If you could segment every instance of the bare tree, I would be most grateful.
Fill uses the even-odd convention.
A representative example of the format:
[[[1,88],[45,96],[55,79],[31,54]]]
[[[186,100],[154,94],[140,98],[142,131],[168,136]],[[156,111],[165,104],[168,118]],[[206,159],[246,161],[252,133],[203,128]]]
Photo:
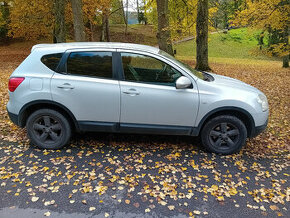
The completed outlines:
[[[65,0],[54,0],[54,13],[55,21],[53,38],[53,42],[55,43],[66,42],[66,38],[65,21]]]
[[[71,0],[71,4],[72,8],[73,16],[74,29],[75,41],[86,41],[85,31],[84,20],[83,22],[82,4],[82,0]]]
[[[198,0],[197,11],[196,32],[197,36],[196,37],[196,69],[204,71],[206,70],[210,70],[210,68],[208,64],[208,0]]]
[[[168,0],[157,0],[157,4],[158,22],[158,29],[157,36],[159,48],[164,51],[174,56],[173,51],[171,39],[171,33],[169,28],[168,9]]]

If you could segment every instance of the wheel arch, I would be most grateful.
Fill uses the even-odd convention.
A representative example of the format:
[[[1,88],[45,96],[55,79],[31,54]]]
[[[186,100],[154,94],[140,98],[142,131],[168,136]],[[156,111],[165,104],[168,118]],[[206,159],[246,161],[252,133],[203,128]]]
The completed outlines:
[[[217,116],[222,115],[231,115],[235,116],[241,120],[245,125],[247,129],[247,136],[250,137],[253,135],[253,132],[255,128],[255,123],[253,118],[251,114],[247,111],[241,108],[228,106],[230,107],[223,107],[217,108],[207,113],[202,119],[199,123],[198,125],[193,132],[193,135],[199,135],[199,134],[203,127],[207,122],[209,120]]]
[[[57,111],[61,113],[68,119],[72,126],[72,129],[79,131],[79,127],[76,119],[72,112],[67,108],[63,105],[59,103],[53,101],[47,100],[37,100],[28,103],[22,107],[19,113],[18,122],[18,123],[20,127],[24,127],[26,124],[27,119],[31,113],[32,113],[37,110],[42,109],[52,109]]]

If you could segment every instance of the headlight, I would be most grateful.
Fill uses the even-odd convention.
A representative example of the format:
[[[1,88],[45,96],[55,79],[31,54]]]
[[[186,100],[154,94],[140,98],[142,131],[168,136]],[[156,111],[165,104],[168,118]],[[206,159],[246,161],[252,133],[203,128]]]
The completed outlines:
[[[265,95],[259,94],[257,98],[257,102],[261,105],[262,109],[263,112],[267,110],[269,109],[267,108],[269,108],[267,99]]]

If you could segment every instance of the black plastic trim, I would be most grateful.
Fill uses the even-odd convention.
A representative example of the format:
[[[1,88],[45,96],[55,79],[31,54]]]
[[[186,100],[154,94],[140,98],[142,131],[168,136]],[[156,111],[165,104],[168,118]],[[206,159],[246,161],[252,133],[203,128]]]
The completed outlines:
[[[123,123],[109,122],[105,122],[83,121],[79,121],[78,123],[80,130],[80,131],[103,132],[111,132],[126,133],[147,134],[151,134],[172,135],[191,135],[191,133],[193,128],[191,127],[177,126],[165,125],[161,125],[139,124]]]
[[[78,121],[78,124],[80,131],[87,132],[118,132],[119,128],[119,124],[118,123],[110,122],[105,122],[87,121]]]
[[[68,57],[70,53],[71,52],[65,52],[62,57],[59,64],[56,69],[55,72],[63,74],[67,74],[66,71],[67,73],[66,68],[66,62]]]
[[[140,124],[134,124],[124,123],[120,123],[120,132],[133,133],[155,134],[177,135],[190,135],[192,130],[192,127],[178,126],[164,125],[160,125]]]
[[[17,122],[20,127],[24,127],[25,125],[26,124],[22,122],[25,112],[29,107],[38,105],[43,104],[48,104],[53,106],[54,105],[59,107],[65,111],[70,117],[74,123],[75,127],[78,132],[79,129],[78,122],[77,122],[75,117],[71,111],[68,108],[61,104],[57,102],[49,100],[37,100],[28,103],[23,106],[20,111],[18,117],[18,122]]]
[[[122,80],[123,78],[123,74],[122,69],[123,69],[122,65],[122,61],[121,54],[118,52],[114,52],[112,53],[113,67],[113,77],[118,80]]]
[[[268,118],[266,122],[264,122],[266,123],[260,126],[255,127],[254,129],[255,130],[251,132],[253,133],[249,136],[247,136],[251,138],[255,137],[261,133],[266,129],[268,122]]]
[[[9,112],[7,108],[7,112],[10,119],[15,125],[19,125],[18,122],[18,115],[13,113]]]
[[[232,112],[236,111],[244,114],[245,115],[246,115],[250,122],[250,125],[251,131],[248,137],[251,137],[253,134],[255,127],[254,119],[253,118],[251,114],[245,110],[241,108],[229,106],[225,106],[227,107],[223,107],[217,108],[209,112],[204,116],[200,122],[199,121],[198,127],[193,128],[192,136],[198,136],[205,121],[212,115],[219,112],[228,111],[232,111]]]

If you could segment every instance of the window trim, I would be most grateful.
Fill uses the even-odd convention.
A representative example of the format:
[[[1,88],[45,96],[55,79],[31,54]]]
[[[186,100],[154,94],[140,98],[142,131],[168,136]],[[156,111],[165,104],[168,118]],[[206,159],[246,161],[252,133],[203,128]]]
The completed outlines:
[[[119,63],[118,57],[118,53],[117,55],[116,49],[75,49],[73,50],[69,50],[65,51],[59,64],[57,68],[56,67],[56,72],[61,74],[79,77],[85,77],[101,79],[110,80],[119,80],[119,75],[118,70],[116,66],[118,66],[118,61]],[[83,75],[79,75],[71,74],[67,73],[67,61],[71,53],[75,53],[76,52],[111,52],[112,54],[112,78],[103,77],[95,76]]]
[[[192,82],[193,84],[193,79],[188,75],[183,72],[183,69],[177,66],[171,62],[163,58],[158,55],[147,52],[137,51],[122,49],[117,49],[117,53],[119,54],[120,60],[120,73],[119,71],[120,77],[120,81],[124,81],[126,82],[152,85],[170,87],[176,87],[171,85],[159,84],[150,82],[138,81],[130,81],[125,79],[123,64],[121,53],[128,53],[146,56],[153,58],[166,64],[178,71],[181,75],[186,77],[190,79]],[[193,89],[193,86],[192,87]]]

